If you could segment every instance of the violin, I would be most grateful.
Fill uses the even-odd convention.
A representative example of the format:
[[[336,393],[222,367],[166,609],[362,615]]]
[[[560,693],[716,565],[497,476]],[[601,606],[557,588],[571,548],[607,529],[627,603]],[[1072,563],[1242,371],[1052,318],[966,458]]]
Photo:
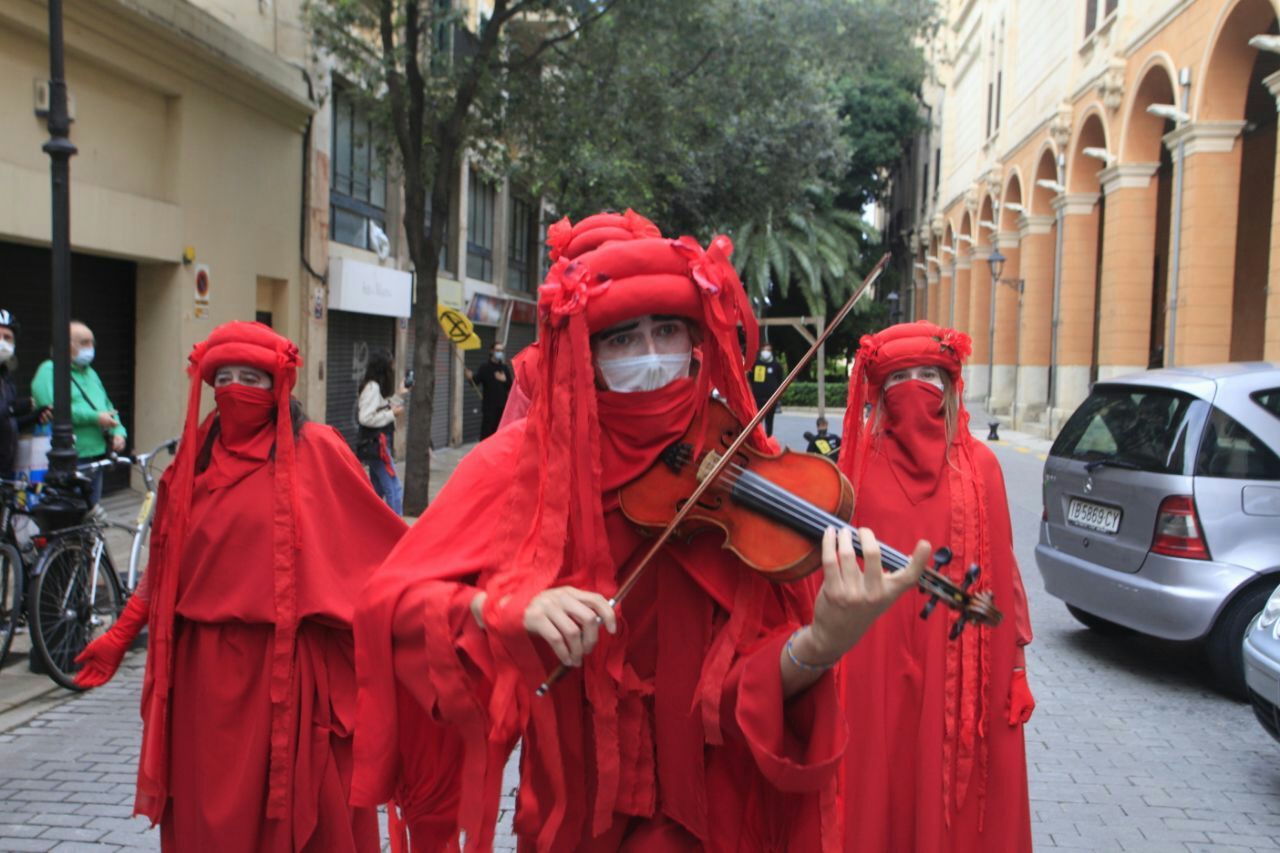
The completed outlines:
[[[760,475],[764,460],[810,458],[808,454],[783,453],[773,458],[746,447],[746,439],[835,330],[882,273],[892,255],[886,252],[778,387],[745,426],[739,425],[727,409],[700,422],[702,431],[668,449],[650,471],[624,488],[637,525],[655,534],[647,549],[631,565],[608,605],[616,609],[635,586],[668,539],[679,530],[690,535],[708,526],[720,528],[726,535],[726,544],[757,570],[781,581],[803,577],[821,565],[820,542],[827,526],[850,530],[857,555],[862,556],[860,538],[848,521],[852,513],[852,487],[827,459],[828,469],[795,468],[809,463],[792,461],[769,467],[772,477]],[[921,615],[925,619],[940,600],[961,614],[950,634],[954,640],[967,622],[996,625],[1001,619],[990,592],[969,593],[980,572],[974,564],[959,585],[939,572],[951,561],[950,551],[943,547],[934,554],[934,567],[925,569],[919,585],[930,597]],[[769,532],[747,535],[752,525],[729,521],[728,506],[741,506],[756,514],[754,529]],[[910,560],[900,551],[881,545],[882,562],[892,571],[904,568]],[[534,692],[541,698],[569,669],[561,663]],[[684,522],[691,516],[705,517],[701,525]],[[694,468],[695,447],[705,449]],[[812,503],[810,496],[825,501],[825,506]],[[649,483],[642,493],[640,483]]]
[[[691,495],[734,443],[740,444],[733,456],[675,527],[672,535],[687,539],[707,531],[720,531],[725,545],[749,567],[774,581],[785,582],[805,577],[821,566],[821,540],[827,527],[850,530],[857,555],[863,556],[858,533],[850,523],[854,504],[853,487],[834,463],[824,456],[787,450],[771,455],[736,441],[743,429],[727,406],[714,399],[684,437],[663,451],[650,470],[619,490],[619,508],[627,519],[643,530],[663,530],[683,508]],[[981,571],[974,563],[958,584],[942,573],[953,557],[945,546],[934,553],[931,567],[924,569],[918,585],[929,597],[920,615],[926,619],[939,602],[960,613],[949,634],[957,638],[967,623],[995,626],[1003,620],[990,591],[970,592]],[[881,543],[882,564],[890,571],[905,569],[910,559],[905,553]]]

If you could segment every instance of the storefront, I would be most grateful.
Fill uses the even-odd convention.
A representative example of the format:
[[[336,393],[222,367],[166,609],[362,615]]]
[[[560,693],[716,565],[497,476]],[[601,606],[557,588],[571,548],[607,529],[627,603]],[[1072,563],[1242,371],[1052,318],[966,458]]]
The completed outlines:
[[[335,256],[330,262],[330,280],[326,362],[327,366],[325,422],[340,430],[354,447],[357,426],[356,417],[358,395],[371,354],[383,347],[394,355],[398,318],[408,317],[411,310],[412,274],[394,269]]]
[[[134,409],[136,288],[137,264],[130,262],[73,252],[71,264],[71,315],[89,325],[95,336],[96,352],[93,368],[98,373],[123,425],[130,432],[130,445],[136,447]],[[19,324],[13,374],[20,394],[29,395],[31,379],[39,364],[51,357],[51,254],[49,249],[0,241],[0,307],[11,312]],[[124,487],[130,482],[128,469],[109,472],[106,487],[108,491]],[[172,366],[176,375],[180,375],[181,365]]]

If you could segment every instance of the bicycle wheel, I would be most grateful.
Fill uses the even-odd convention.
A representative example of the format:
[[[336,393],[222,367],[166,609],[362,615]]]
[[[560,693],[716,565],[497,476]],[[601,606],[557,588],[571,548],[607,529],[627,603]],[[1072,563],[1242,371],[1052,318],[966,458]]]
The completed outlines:
[[[20,621],[23,598],[23,564],[19,552],[11,545],[0,542],[0,668],[4,664]]]
[[[105,548],[101,548],[95,581],[93,567],[95,544],[101,540],[91,535],[74,535],[59,538],[50,543],[37,566],[35,579],[28,597],[29,620],[33,649],[45,665],[51,678],[62,687],[79,690],[73,681],[79,666],[74,661],[87,644],[109,629],[122,610],[123,598],[119,580]]]

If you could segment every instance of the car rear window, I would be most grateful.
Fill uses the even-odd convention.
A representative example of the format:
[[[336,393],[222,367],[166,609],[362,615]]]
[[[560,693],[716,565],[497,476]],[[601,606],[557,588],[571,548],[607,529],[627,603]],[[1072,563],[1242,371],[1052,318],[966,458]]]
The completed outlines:
[[[1145,387],[1103,386],[1096,388],[1072,415],[1053,444],[1051,453],[1056,456],[1087,461],[1108,460],[1147,471],[1163,473],[1182,473],[1184,469],[1189,413],[1194,397],[1173,391]]]
[[[1280,418],[1280,388],[1270,389],[1254,393],[1251,397],[1256,403],[1275,417]]]
[[[1196,462],[1196,475],[1229,479],[1280,480],[1280,457],[1252,432],[1215,406],[1207,423]]]

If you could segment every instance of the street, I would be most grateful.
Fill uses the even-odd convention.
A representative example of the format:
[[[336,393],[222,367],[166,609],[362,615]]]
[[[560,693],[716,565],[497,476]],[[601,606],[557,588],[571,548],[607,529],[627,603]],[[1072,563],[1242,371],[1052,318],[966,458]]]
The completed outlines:
[[[1029,596],[1035,640],[1028,650],[1028,672],[1038,706],[1026,732],[1036,850],[1238,853],[1280,849],[1280,748],[1257,724],[1249,707],[1216,694],[1195,655],[1182,646],[1127,636],[1105,638],[1078,625],[1059,602],[1045,594],[1032,556],[1040,517],[1040,473],[1048,442],[1008,433],[993,448],[1005,471],[1017,553]],[[137,707],[143,660],[137,652],[108,687],[69,699],[0,735],[0,851],[158,849],[158,833],[148,830],[143,819],[130,819],[139,730]],[[813,428],[813,414],[783,413],[777,417],[777,436],[791,446],[803,446],[802,433]],[[985,418],[976,413],[974,434],[986,438]],[[829,413],[833,429],[839,430],[839,411]],[[499,847],[511,844],[509,834],[499,834]],[[0,693],[11,672],[0,673]]]

